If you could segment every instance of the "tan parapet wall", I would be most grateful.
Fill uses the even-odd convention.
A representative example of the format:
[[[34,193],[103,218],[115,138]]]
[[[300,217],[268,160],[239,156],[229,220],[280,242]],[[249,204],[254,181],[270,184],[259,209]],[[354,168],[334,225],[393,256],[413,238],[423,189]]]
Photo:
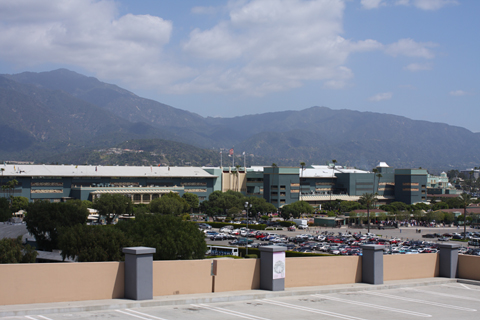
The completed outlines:
[[[308,257],[302,258],[300,257],[286,258],[285,273],[286,271],[285,287],[289,288],[293,287],[314,286],[341,284],[356,283],[361,282],[362,276],[361,257],[355,256],[349,256],[335,257],[329,256],[327,257]]]
[[[260,259],[237,259],[229,260],[219,259],[216,261],[217,265],[217,271],[214,282],[214,292],[236,291],[243,290],[251,290],[260,288]]]
[[[34,264],[8,264],[0,265],[0,305],[24,304],[58,302],[123,298],[124,294],[124,262],[96,262],[94,263],[56,263]]]
[[[157,296],[181,294],[212,293],[212,285],[211,266],[212,260],[175,260],[173,261],[153,261],[153,296]]]
[[[384,281],[395,280],[417,279],[422,278],[439,277],[439,254],[430,253],[428,254],[412,254],[404,255],[406,254],[392,255],[384,255]]]
[[[480,256],[464,255],[460,254],[458,262],[458,278],[465,279],[476,280],[480,280]]]

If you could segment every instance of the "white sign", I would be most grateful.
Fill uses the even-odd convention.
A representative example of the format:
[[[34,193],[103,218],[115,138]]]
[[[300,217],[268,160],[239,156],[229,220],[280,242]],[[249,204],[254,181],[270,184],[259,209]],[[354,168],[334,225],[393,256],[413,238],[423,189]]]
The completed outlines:
[[[275,252],[277,253],[273,253],[273,279],[281,279],[285,278],[285,252]]]

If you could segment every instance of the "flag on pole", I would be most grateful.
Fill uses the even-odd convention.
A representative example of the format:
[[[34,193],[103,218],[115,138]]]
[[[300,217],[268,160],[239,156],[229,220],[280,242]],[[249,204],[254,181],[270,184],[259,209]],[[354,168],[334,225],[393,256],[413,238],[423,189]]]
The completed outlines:
[[[229,154],[230,156],[234,154],[234,150],[232,147],[229,151]]]
[[[243,155],[245,155],[245,152],[243,152]]]

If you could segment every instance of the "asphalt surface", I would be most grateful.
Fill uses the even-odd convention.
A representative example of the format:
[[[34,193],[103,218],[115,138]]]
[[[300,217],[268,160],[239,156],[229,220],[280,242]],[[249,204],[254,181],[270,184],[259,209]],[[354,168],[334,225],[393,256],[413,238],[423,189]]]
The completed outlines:
[[[7,238],[16,238],[21,235],[24,241],[27,236],[28,236],[28,232],[26,228],[26,224],[22,223],[18,224],[15,224],[0,222],[0,239]]]
[[[96,318],[101,319],[140,319],[153,320],[198,319],[218,320],[233,319],[253,319],[258,320],[277,319],[281,320],[302,319],[337,319],[356,320],[369,319],[373,320],[420,319],[424,318],[439,319],[480,319],[480,286],[468,283],[452,282],[438,283],[422,286],[409,286],[393,289],[382,287],[377,290],[370,288],[349,291],[348,288],[340,292],[324,293],[312,293],[286,296],[267,297],[259,295],[241,301],[203,302],[193,299],[182,304],[138,307],[116,307],[114,304],[110,310],[50,313],[23,315],[7,316],[0,319],[26,319],[51,320]]]
[[[438,241],[437,238],[422,238],[422,235],[432,233],[437,233],[442,234],[455,232],[459,233],[463,232],[463,228],[451,227],[446,228],[428,227],[400,227],[402,228],[379,230],[372,228],[370,232],[387,239],[394,238],[399,238],[404,241],[409,240],[419,240],[440,243],[454,243],[467,248],[468,244],[464,242],[452,241]],[[337,228],[315,227],[311,227],[307,230],[298,230],[294,231],[280,230],[266,230],[269,232],[275,233],[280,235],[283,234],[289,237],[294,237],[301,234],[307,234],[316,235],[326,231],[334,233],[334,235],[338,235],[339,232],[344,233],[344,232],[359,233],[366,234],[368,229],[350,228]],[[218,241],[212,241],[208,238],[206,238],[207,244],[223,245],[227,245],[230,240]],[[478,229],[467,228],[467,231],[478,231]],[[257,242],[262,243],[262,241],[256,240],[254,241]],[[218,229],[212,229],[214,230],[218,232]],[[420,234],[417,230],[421,230]]]

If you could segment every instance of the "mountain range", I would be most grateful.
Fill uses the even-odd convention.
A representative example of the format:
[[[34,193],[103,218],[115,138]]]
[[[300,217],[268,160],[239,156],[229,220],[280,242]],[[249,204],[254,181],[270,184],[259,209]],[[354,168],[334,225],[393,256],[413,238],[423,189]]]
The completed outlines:
[[[445,124],[414,120],[394,115],[346,110],[333,110],[326,107],[313,107],[299,111],[284,111],[227,118],[205,117],[148,99],[142,98],[127,90],[65,69],[39,73],[27,72],[10,75],[0,75],[0,110],[2,114],[0,121],[0,160],[20,160],[40,163],[59,162],[68,163],[103,162],[100,164],[124,164],[125,160],[101,156],[98,151],[114,147],[121,148],[128,142],[136,148],[150,149],[150,155],[164,154],[162,159],[144,158],[140,157],[129,164],[160,162],[165,161],[170,165],[178,165],[188,163],[199,165],[220,165],[219,149],[235,148],[236,153],[246,152],[248,156],[247,164],[270,165],[273,161],[278,165],[320,164],[336,159],[338,163],[371,170],[379,161],[386,161],[390,166],[407,168],[422,167],[434,170],[444,170],[477,166],[480,162],[480,133],[474,133],[466,129]],[[168,158],[164,156],[170,153],[178,155]]]

